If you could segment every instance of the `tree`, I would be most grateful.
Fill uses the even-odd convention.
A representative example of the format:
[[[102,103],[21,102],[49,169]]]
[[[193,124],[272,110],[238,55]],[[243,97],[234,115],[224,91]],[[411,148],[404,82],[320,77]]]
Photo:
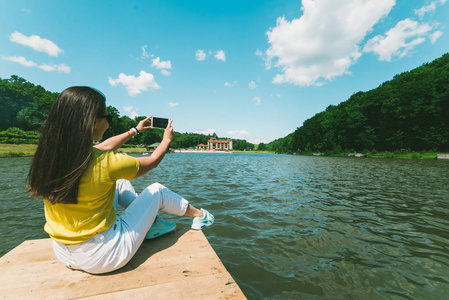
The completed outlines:
[[[449,151],[449,85],[449,54],[445,54],[440,58],[413,70],[396,75],[393,79],[368,92],[358,92],[345,101],[336,106],[328,106],[325,111],[318,113],[306,121],[290,135],[270,143],[267,147],[280,152],[303,151],[342,151],[339,149],[353,149],[360,151],[367,149],[372,150],[390,151],[402,149],[417,151],[438,149],[442,151]]]
[[[43,87],[35,85],[16,75],[12,75],[10,79],[0,79],[0,130],[5,130],[10,127],[19,127],[26,130],[39,130],[47,115],[51,106],[58,94],[46,91]]]

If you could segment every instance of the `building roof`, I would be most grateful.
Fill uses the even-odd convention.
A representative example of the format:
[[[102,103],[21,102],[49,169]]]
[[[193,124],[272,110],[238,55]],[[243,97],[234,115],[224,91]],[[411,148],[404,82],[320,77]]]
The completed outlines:
[[[208,142],[217,143],[227,143],[232,142],[232,139],[220,139],[212,138],[208,140]]]

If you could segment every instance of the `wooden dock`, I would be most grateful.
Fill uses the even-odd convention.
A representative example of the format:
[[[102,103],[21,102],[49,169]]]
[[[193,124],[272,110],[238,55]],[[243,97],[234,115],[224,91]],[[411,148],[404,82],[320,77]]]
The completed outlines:
[[[84,272],[70,270],[57,260],[53,252],[51,239],[29,240],[24,242],[8,253],[0,258],[0,299],[77,299],[81,298],[96,299],[246,299],[239,287],[224,266],[202,232],[186,229],[182,229],[151,240],[145,240],[132,260],[123,268],[107,274],[99,275],[92,275]]]

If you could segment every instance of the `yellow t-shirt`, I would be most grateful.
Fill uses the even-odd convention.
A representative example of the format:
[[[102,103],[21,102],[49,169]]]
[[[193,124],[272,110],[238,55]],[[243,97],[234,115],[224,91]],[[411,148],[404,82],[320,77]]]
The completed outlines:
[[[102,151],[96,148],[93,148],[92,156],[88,166],[80,180],[77,204],[52,204],[44,198],[46,223],[44,229],[50,236],[54,240],[60,243],[69,245],[78,244],[109,228],[114,223],[117,213],[113,205],[116,183],[117,179],[125,179],[129,180],[135,177],[139,169],[140,165],[138,159],[124,154],[115,154],[110,151]]]

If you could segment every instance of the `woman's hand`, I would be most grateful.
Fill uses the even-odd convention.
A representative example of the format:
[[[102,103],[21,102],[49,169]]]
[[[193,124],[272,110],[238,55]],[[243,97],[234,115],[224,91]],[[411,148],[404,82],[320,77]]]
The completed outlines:
[[[164,139],[165,141],[165,139],[169,141],[170,143],[173,140],[174,136],[174,130],[172,126],[171,127],[172,121],[171,119],[170,119],[166,128],[164,132],[163,140]]]
[[[153,116],[150,116],[145,119],[140,121],[138,125],[136,127],[139,132],[140,133],[141,133],[149,129],[151,129],[154,127],[151,127],[151,123],[150,118]]]
[[[139,170],[135,177],[136,178],[142,176],[151,170],[157,167],[162,160],[165,155],[165,153],[169,150],[169,146],[174,137],[174,130],[171,125],[173,120],[169,120],[169,122],[164,132],[163,140],[162,141],[152,154],[151,156],[140,157],[138,158],[140,165]]]

